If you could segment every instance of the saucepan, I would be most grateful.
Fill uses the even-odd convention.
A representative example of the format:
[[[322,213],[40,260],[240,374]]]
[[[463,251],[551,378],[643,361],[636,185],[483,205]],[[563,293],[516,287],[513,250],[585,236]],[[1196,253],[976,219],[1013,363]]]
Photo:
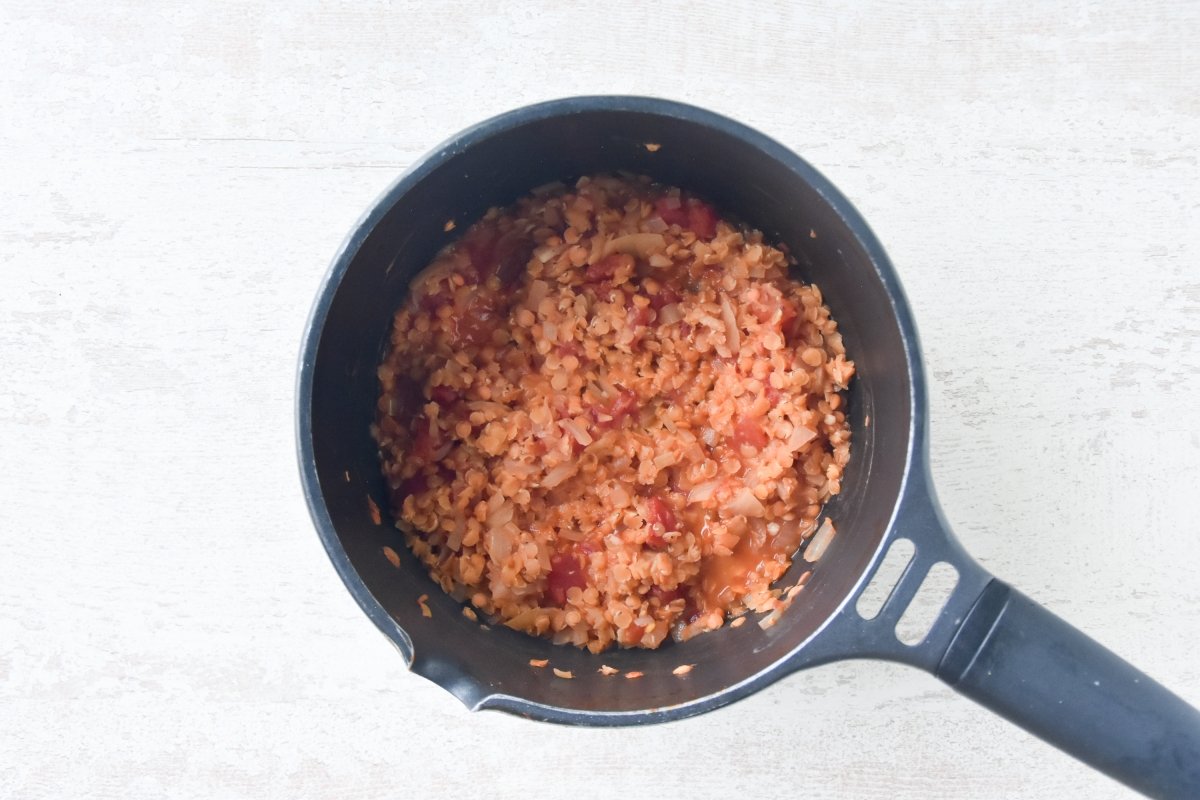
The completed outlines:
[[[298,377],[297,432],[301,476],[312,518],[336,570],[356,601],[417,673],[441,685],[472,709],[498,709],[538,720],[593,726],[635,725],[684,718],[726,705],[799,670],[842,659],[878,657],[929,671],[960,692],[1120,781],[1151,796],[1200,798],[1200,713],[1146,675],[986,571],[961,548],[939,510],[928,467],[927,394],[916,329],[898,278],[880,243],[847,199],[808,163],[773,140],[728,118],[689,105],[649,98],[582,97],[537,104],[485,121],[447,140],[400,177],[365,213],[336,255],[310,314]],[[798,277],[820,285],[858,370],[848,395],[853,452],[838,496],[825,509],[839,531],[815,567],[800,558],[780,585],[792,585],[809,569],[812,574],[791,607],[771,625],[731,626],[656,650],[615,649],[597,655],[532,637],[463,613],[463,605],[439,589],[409,552],[389,519],[376,446],[369,432],[378,392],[376,369],[385,351],[391,318],[414,275],[490,206],[508,204],[538,185],[595,173],[627,171],[683,187],[790,249]],[[915,595],[935,585],[949,595],[916,635],[900,636]],[[876,579],[881,564],[893,562],[892,548],[908,557],[897,579]],[[530,665],[546,659],[570,679]],[[863,608],[867,590],[882,602]]]

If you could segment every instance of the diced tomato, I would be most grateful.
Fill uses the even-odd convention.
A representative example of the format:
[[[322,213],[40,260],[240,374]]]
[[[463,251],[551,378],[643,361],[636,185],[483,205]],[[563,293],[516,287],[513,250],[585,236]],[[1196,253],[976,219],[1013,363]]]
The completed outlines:
[[[493,275],[497,276],[502,287],[510,287],[518,281],[532,255],[535,243],[523,235],[512,231],[502,234],[492,225],[482,225],[471,230],[461,241],[459,246],[467,255],[473,274],[465,276],[469,283],[484,283]]]
[[[678,531],[678,521],[672,506],[664,499],[657,496],[652,496],[647,499],[647,506],[646,517],[651,526],[645,542],[646,546],[655,550],[665,549],[668,545],[664,535],[667,531]]]
[[[450,304],[453,299],[451,293],[443,287],[439,287],[437,291],[431,291],[421,296],[417,302],[420,310],[430,315],[434,315],[440,307]]]
[[[573,587],[584,589],[587,585],[586,572],[578,557],[573,553],[558,553],[551,557],[551,569],[547,578],[547,586],[545,596],[554,606],[561,607],[566,604],[568,590]]]
[[[765,386],[764,394],[772,407],[776,406],[782,398],[783,394],[780,390],[771,385],[768,380]]]
[[[655,202],[655,211],[662,220],[669,225],[677,225],[682,228],[687,228],[689,221],[688,211],[680,198],[668,195],[658,198]]]
[[[531,240],[515,233],[510,233],[498,239],[493,256],[493,269],[502,287],[508,288],[516,284],[525,270],[532,256],[534,244]]]
[[[608,285],[596,285],[592,290],[593,294],[597,301],[604,302],[613,305],[620,305],[628,308],[630,304],[630,294],[620,287]]]
[[[454,336],[458,345],[477,346],[488,342],[501,321],[498,305],[498,298],[490,292],[477,290],[467,300],[464,307],[454,320]]]
[[[589,410],[597,428],[602,429],[619,427],[625,418],[638,410],[636,394],[630,390],[618,387],[618,395],[606,405],[592,406]],[[612,417],[610,419],[601,419],[602,416]]]
[[[444,385],[437,385],[430,388],[430,399],[444,407],[452,405],[457,402],[460,396],[458,392],[450,386]]]
[[[717,215],[713,207],[708,204],[693,198],[677,198],[669,195],[658,198],[655,202],[655,211],[662,220],[669,225],[676,225],[685,230],[691,230],[701,239],[711,239],[716,232]]]
[[[622,418],[631,414],[637,410],[637,405],[636,394],[631,390],[618,387],[618,396],[614,399],[610,413],[615,418]]]
[[[677,518],[670,504],[661,497],[650,497],[647,502],[647,519],[652,524],[661,526],[665,532],[678,530]]]
[[[730,439],[730,443],[737,451],[747,445],[756,450],[760,450],[768,443],[768,438],[760,423],[755,419],[743,418],[735,424],[733,433]]]
[[[650,306],[656,311],[661,310],[664,306],[677,303],[681,301],[682,297],[679,293],[669,286],[663,286],[657,294],[650,297]]]
[[[441,444],[430,431],[430,422],[427,416],[420,414],[414,418],[412,432],[413,437],[412,454],[415,459],[430,460]]]
[[[688,337],[692,331],[692,327],[690,323],[684,322],[680,322],[680,335],[684,337]]]
[[[786,337],[794,336],[795,332],[795,324],[798,317],[798,312],[794,303],[787,300],[783,300],[781,306],[782,311],[780,323],[780,332]]]
[[[568,356],[573,356],[577,358],[584,358],[584,351],[581,345],[574,341],[562,343],[555,347],[555,352],[560,358],[564,358]]]
[[[626,630],[626,634],[625,643],[631,645],[636,645],[640,643],[645,634],[645,630],[643,626],[633,623]]]
[[[389,415],[380,416],[379,423],[380,433],[388,439],[394,438],[403,431],[407,431],[408,417],[400,417]]]
[[[683,598],[687,596],[687,587],[681,584],[670,590],[666,590],[657,585],[652,586],[647,596],[652,599],[657,599],[659,608],[664,607],[675,600]]]
[[[649,306],[644,307],[633,305],[627,312],[628,322],[631,327],[643,327],[649,324],[654,315],[654,310]]]
[[[473,274],[464,277],[474,279],[470,282],[479,283],[485,281],[494,270],[496,245],[499,238],[499,231],[489,225],[480,225],[471,229],[463,239],[459,242],[458,246],[468,257]]]
[[[715,236],[716,230],[717,216],[714,209],[710,205],[692,199],[687,205],[688,219],[688,226],[699,238],[710,239]]]
[[[612,253],[594,264],[589,265],[585,271],[585,281],[592,283],[600,283],[612,281],[617,272],[623,268],[632,268],[634,264],[634,258],[628,254],[618,253]]]

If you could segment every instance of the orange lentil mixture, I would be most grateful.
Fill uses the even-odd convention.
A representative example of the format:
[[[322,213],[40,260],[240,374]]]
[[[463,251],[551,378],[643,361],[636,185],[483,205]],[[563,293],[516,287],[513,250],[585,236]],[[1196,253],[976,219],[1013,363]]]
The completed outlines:
[[[745,610],[779,612],[790,599],[771,587],[814,531],[823,503],[838,490],[851,447],[842,394],[855,370],[818,288],[787,277],[789,257],[754,231],[730,225],[703,201],[645,179],[598,176],[541,188],[508,209],[492,209],[414,280],[408,300],[395,316],[388,353],[378,371],[381,387],[375,433],[396,526],[442,588],[511,628],[599,651],[613,644],[650,648],[720,626]]]

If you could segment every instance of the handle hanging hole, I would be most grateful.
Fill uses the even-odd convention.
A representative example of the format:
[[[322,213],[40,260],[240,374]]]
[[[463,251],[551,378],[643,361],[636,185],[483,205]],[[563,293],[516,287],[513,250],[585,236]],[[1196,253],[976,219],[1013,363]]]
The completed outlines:
[[[941,561],[934,564],[929,570],[916,593],[896,625],[895,632],[898,640],[909,647],[920,644],[929,633],[951,596],[959,578],[958,570],[948,562]]]
[[[915,544],[909,539],[901,538],[892,543],[882,562],[866,588],[858,598],[855,608],[860,617],[865,620],[872,620],[878,615],[913,556],[915,551]]]

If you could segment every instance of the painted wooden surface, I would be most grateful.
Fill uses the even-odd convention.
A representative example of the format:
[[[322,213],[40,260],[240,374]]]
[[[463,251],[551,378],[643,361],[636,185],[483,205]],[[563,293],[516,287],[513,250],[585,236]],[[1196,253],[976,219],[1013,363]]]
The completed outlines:
[[[871,222],[900,270],[922,332],[932,388],[932,458],[944,508],[967,546],[989,568],[1200,704],[1200,199],[1200,6],[1194,3],[1016,4],[739,4],[704,2],[565,4],[196,3],[187,6],[6,0],[0,13],[0,797],[497,797],[1114,798],[1125,791],[912,670],[875,663],[838,664],[793,677],[736,706],[685,722],[630,731],[572,730],[464,711],[448,694],[410,674],[340,586],[306,518],[293,459],[293,376],[302,323],[330,256],[361,210],[416,157],[464,125],[530,101],[579,93],[643,93],[691,101],[737,117],[798,150],[840,186]]]

